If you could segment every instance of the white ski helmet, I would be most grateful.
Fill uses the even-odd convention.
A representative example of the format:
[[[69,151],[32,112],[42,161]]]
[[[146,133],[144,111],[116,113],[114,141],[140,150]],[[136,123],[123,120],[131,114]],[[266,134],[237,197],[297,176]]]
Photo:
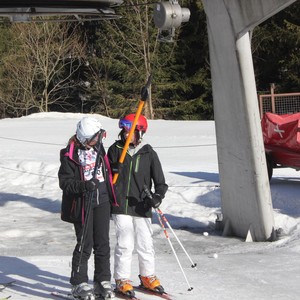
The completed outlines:
[[[102,129],[102,125],[101,125],[100,121],[92,117],[83,117],[78,123],[77,125],[76,136],[79,141],[82,145],[85,145],[90,139]]]

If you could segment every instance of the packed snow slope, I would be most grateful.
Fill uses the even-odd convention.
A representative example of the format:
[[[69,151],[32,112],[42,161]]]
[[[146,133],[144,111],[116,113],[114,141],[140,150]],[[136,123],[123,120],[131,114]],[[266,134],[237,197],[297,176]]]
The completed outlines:
[[[170,238],[183,268],[183,273],[154,214],[153,221],[157,268],[157,274],[166,290],[172,294],[174,299],[189,300],[238,299],[299,299],[300,265],[300,198],[299,173],[292,169],[276,169],[271,184],[271,188],[276,228],[282,228],[284,235],[278,241],[261,243],[247,243],[235,237],[223,237],[221,233],[215,230],[215,219],[221,208],[215,130],[213,121],[177,121],[149,120],[149,128],[144,140],[152,145],[157,152],[161,160],[169,188],[161,208],[192,261],[197,263],[197,268],[191,268],[191,263],[169,229]],[[67,143],[69,137],[75,133],[76,124],[84,115],[65,113],[40,113],[26,117],[0,120],[0,205],[1,209],[0,228],[0,284],[15,280],[14,285],[0,292],[0,297],[10,296],[14,299],[54,299],[50,294],[53,290],[68,291],[70,287],[69,282],[71,255],[76,241],[72,225],[60,220],[61,191],[58,185],[57,173],[59,166],[59,152]],[[104,142],[106,149],[116,140],[119,132],[118,120],[97,115],[107,132],[107,138]],[[134,254],[131,280],[138,286],[138,261]],[[111,224],[111,247],[113,252],[115,241],[113,221]],[[154,299],[158,297],[138,293],[141,299]],[[90,258],[90,278],[92,284],[93,262]],[[187,290],[193,286],[192,292]],[[113,267],[113,255],[111,261]]]

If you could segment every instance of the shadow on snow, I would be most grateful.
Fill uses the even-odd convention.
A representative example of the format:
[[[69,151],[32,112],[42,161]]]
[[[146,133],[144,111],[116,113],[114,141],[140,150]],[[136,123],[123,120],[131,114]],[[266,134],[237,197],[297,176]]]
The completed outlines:
[[[58,213],[60,212],[61,202],[60,200],[52,200],[48,198],[37,198],[28,196],[20,195],[22,194],[4,193],[0,193],[0,207],[5,205],[8,202],[22,202],[27,204],[35,208],[45,211],[53,213]]]
[[[58,291],[63,291],[59,288],[65,288],[69,286],[69,278],[57,274],[42,270],[35,265],[27,262],[19,258],[15,257],[1,256],[0,259],[1,270],[0,273],[0,283],[10,282],[16,279],[11,277],[11,275],[18,275],[18,279],[16,281],[9,289],[21,294],[25,294],[29,299],[31,295],[37,297],[49,299],[51,298],[50,294],[54,289]],[[32,283],[28,282],[29,278]],[[45,285],[51,285],[49,287]],[[14,271],[17,270],[17,273]]]

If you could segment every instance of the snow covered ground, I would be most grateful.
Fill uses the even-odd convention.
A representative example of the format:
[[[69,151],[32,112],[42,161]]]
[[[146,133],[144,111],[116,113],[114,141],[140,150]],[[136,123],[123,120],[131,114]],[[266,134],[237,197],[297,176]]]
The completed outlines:
[[[238,238],[222,237],[220,233],[214,230],[216,214],[221,212],[220,205],[220,194],[214,125],[213,121],[168,121],[157,120],[149,122],[149,129],[145,137],[158,153],[164,169],[169,190],[161,208],[193,261],[197,263],[197,269],[191,267],[191,263],[170,232],[170,236],[185,273],[187,280],[184,278],[163,232],[154,216],[154,227],[157,269],[157,273],[164,287],[177,299],[185,300],[242,299],[299,299],[300,265],[300,201],[299,197],[300,187],[299,173],[292,169],[276,169],[271,184],[271,188],[276,226],[286,233],[280,240],[270,243],[246,243]],[[58,186],[57,172],[59,165],[59,150],[65,146],[70,136],[74,133],[78,120],[82,118],[82,114],[42,113],[20,118],[0,120],[0,217],[0,283],[16,280],[14,285],[0,292],[0,297],[10,296],[14,299],[53,299],[49,292],[54,290],[65,291],[69,290],[70,263],[75,241],[72,225],[61,221],[60,216],[61,191]],[[116,139],[119,131],[118,120],[98,116],[108,134],[105,144],[106,148]],[[131,281],[138,285],[138,263],[134,255]],[[111,221],[111,246],[113,251],[115,240],[113,224]],[[140,299],[154,299],[158,297],[139,294]],[[89,271],[92,279],[93,269],[93,262],[91,258]],[[187,291],[190,286],[194,288],[191,292]],[[218,257],[214,258],[216,252]]]

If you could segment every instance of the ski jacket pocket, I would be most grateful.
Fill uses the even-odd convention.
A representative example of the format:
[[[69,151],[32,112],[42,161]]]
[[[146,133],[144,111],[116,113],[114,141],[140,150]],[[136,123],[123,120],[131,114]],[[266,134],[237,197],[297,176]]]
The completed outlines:
[[[73,223],[81,222],[82,218],[82,200],[80,197],[71,199],[69,198],[63,197],[61,207],[61,220],[66,222]]]

